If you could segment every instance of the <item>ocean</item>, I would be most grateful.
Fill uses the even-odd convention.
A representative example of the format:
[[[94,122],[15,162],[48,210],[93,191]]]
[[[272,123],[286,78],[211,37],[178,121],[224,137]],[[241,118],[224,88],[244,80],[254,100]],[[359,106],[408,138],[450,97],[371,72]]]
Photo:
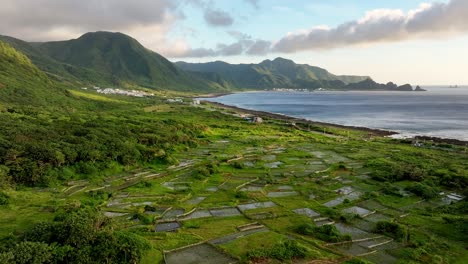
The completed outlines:
[[[210,98],[206,100],[244,108],[282,114],[317,121],[350,126],[357,126],[394,131],[400,133],[394,137],[412,137],[418,135],[457,139],[468,141],[468,87],[454,88],[430,87],[424,87],[428,92],[346,91],[287,92],[277,92],[269,91],[238,93],[215,98]]]

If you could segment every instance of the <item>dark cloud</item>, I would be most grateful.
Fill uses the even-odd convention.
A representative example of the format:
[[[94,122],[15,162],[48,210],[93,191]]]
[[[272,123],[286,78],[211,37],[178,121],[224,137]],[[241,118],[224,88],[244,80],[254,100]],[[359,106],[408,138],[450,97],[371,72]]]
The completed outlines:
[[[218,10],[207,8],[204,13],[204,18],[207,23],[212,26],[222,26],[220,27],[230,26],[234,23],[234,19],[233,18],[230,14],[226,12],[221,10]]]
[[[270,52],[271,44],[273,44],[269,41],[261,40],[257,40],[246,50],[246,54],[251,55],[265,55],[269,53]]]
[[[64,35],[73,31],[78,31],[83,32],[101,30],[123,30],[138,26],[145,26],[162,24],[166,22],[169,16],[174,16],[174,11],[177,7],[177,1],[167,0],[137,0],[133,1],[123,0],[81,0],[77,1],[73,0],[3,0],[1,4],[0,13],[0,33],[22,37],[28,39],[35,39],[52,35]]]
[[[425,37],[439,37],[443,35],[461,33],[468,31],[468,1],[464,0],[452,0],[447,3],[424,4],[418,9],[405,13],[400,10],[386,10],[384,9],[371,11],[362,19],[345,23],[334,28],[315,28],[306,32],[291,34],[279,40],[273,47],[273,51],[286,53],[306,50],[321,49],[328,49],[360,44],[364,44],[382,42],[390,42]]]

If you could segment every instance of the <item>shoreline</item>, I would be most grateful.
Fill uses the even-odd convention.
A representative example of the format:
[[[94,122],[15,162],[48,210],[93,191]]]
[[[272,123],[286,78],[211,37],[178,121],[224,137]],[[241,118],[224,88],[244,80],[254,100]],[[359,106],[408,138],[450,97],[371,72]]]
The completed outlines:
[[[224,104],[210,101],[202,100],[202,102],[214,105],[223,108],[258,116],[263,117],[285,121],[305,124],[308,125],[316,125],[332,127],[336,128],[357,130],[367,132],[373,136],[389,136],[399,134],[398,132],[378,129],[374,129],[365,127],[353,126],[348,126],[330,123],[309,120],[307,119],[294,117],[286,115],[268,112],[262,111],[252,110],[238,107]]]
[[[388,130],[368,128],[369,127],[353,126],[349,126],[330,123],[315,121],[281,114],[255,110],[247,109],[215,102],[204,100],[201,98],[199,99],[203,102],[226,109],[228,109],[247,114],[279,120],[289,122],[299,123],[307,125],[313,125],[326,126],[335,128],[356,130],[369,133],[369,136],[376,136],[387,137],[400,134],[399,132]],[[468,146],[468,141],[461,140],[449,138],[443,138],[420,135],[416,135],[416,136],[408,138],[403,138],[399,140],[417,140],[430,141],[435,143],[444,144],[448,144],[462,146]],[[224,95],[218,95],[220,96],[208,97],[203,97],[207,99],[219,97]]]

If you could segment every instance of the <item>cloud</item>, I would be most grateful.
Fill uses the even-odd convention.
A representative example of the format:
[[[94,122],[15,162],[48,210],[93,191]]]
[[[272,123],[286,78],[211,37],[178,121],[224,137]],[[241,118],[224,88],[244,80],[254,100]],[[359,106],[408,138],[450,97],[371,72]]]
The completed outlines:
[[[260,0],[243,0],[246,2],[252,5],[255,9],[259,9],[259,4]]]
[[[369,44],[383,42],[392,42],[420,38],[435,38],[446,35],[468,32],[468,1],[464,0],[452,0],[446,3],[422,4],[418,9],[410,11],[406,13],[400,10],[381,9],[370,11],[361,19],[344,23],[334,28],[313,28],[305,32],[291,33],[277,41],[273,46],[272,51],[277,52],[288,53],[307,50],[322,49],[330,49],[362,44]]]
[[[200,9],[203,11],[203,16],[206,23],[211,26],[218,27],[224,27],[231,26],[234,22],[234,18],[227,12],[220,9],[216,9],[214,6],[214,2],[210,0],[184,0],[184,3]]]
[[[236,31],[227,32],[238,41],[229,45],[218,44],[217,49],[212,49],[208,56],[222,56],[246,54],[251,55],[264,55],[270,53],[291,53],[312,50],[325,50],[359,45],[402,41],[423,38],[445,38],[449,36],[463,34],[468,32],[468,0],[452,0],[446,3],[421,4],[419,8],[406,12],[396,9],[380,9],[368,11],[362,18],[344,23],[335,27],[317,26],[311,28],[290,33],[276,41],[272,41],[257,39]],[[229,51],[235,50],[231,53],[223,50],[230,46]],[[185,56],[190,56],[192,52],[186,52]]]
[[[207,8],[204,13],[204,18],[207,23],[212,26],[223,27],[230,26],[234,23],[234,19],[233,18],[230,14],[222,10]]]
[[[261,40],[257,40],[246,50],[246,54],[251,55],[266,55],[270,51],[271,43],[270,41]]]
[[[120,0],[114,0],[110,1],[102,0],[82,0],[78,1],[68,0],[37,0],[33,1],[25,0],[3,0],[0,9],[0,33],[24,38],[30,40],[44,40],[59,39],[75,37],[77,32],[83,33],[89,31],[105,30],[114,31],[123,31],[130,28],[160,25],[165,24],[175,16],[175,11],[177,7],[177,1],[165,0],[138,0],[134,1]]]
[[[179,52],[178,54],[174,54],[173,58],[193,58],[210,57],[229,56],[233,56],[240,55],[245,53],[251,55],[263,55],[267,54],[271,46],[271,42],[257,39],[253,39],[250,35],[237,31],[232,30],[225,32],[237,41],[229,44],[218,43],[215,49],[209,49],[203,48],[193,49],[187,46],[185,51]]]

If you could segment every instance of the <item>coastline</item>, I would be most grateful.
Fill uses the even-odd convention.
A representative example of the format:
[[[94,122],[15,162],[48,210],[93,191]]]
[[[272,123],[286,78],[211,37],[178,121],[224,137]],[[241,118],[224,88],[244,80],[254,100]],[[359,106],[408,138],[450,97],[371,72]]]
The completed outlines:
[[[389,136],[398,134],[398,132],[385,130],[375,129],[365,127],[353,126],[348,126],[336,124],[331,123],[321,122],[300,118],[274,113],[262,111],[252,110],[238,107],[224,104],[210,101],[202,100],[202,102],[214,105],[223,108],[228,109],[247,114],[254,115],[264,118],[269,118],[289,122],[299,123],[307,125],[313,125],[326,126],[336,128],[349,129],[363,131],[368,133],[373,136]]]
[[[401,134],[395,131],[376,129],[366,127],[354,126],[349,126],[330,123],[316,121],[280,114],[262,111],[247,109],[215,102],[203,100],[203,98],[200,98],[202,102],[226,109],[233,110],[242,113],[251,115],[255,115],[263,118],[267,118],[303,124],[304,125],[314,125],[325,126],[335,128],[347,129],[356,130],[369,133],[369,136],[375,136],[386,137]],[[448,144],[462,146],[468,146],[468,141],[458,140],[459,139],[446,138],[434,137],[421,135],[417,135],[410,138],[405,138],[401,140],[417,140],[428,141],[441,144]],[[206,98],[213,98],[223,96],[222,94],[218,96],[210,97],[203,97]]]

